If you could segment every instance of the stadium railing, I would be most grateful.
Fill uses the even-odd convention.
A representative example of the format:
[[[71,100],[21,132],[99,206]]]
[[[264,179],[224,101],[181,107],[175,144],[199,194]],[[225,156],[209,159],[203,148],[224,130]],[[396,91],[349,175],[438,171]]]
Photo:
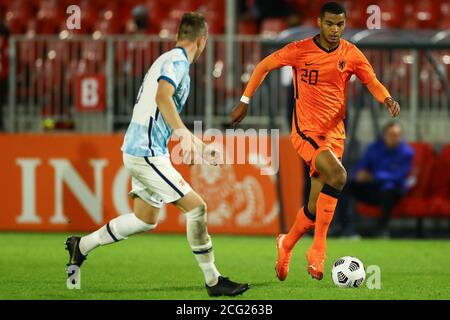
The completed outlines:
[[[78,132],[112,132],[125,129],[130,118],[136,94],[146,71],[156,57],[173,46],[175,41],[153,36],[114,36],[96,39],[90,36],[80,37],[37,36],[30,38],[23,36],[12,36],[10,42],[9,106],[5,123],[9,132],[41,132],[46,130],[69,129]],[[412,41],[395,42],[391,40],[408,38],[401,32],[388,41],[378,36],[373,39],[360,32],[346,37],[356,42],[364,51],[379,77],[402,106],[402,122],[408,137],[412,140],[423,140],[433,143],[443,144],[449,141],[446,132],[450,131],[449,110],[450,91],[449,86],[450,72],[449,32],[422,35],[436,40],[425,45]],[[285,44],[287,40],[281,37],[269,40],[258,36],[237,36],[231,41],[223,36],[210,36],[205,52],[191,70],[191,93],[183,113],[185,121],[192,126],[193,120],[202,120],[205,127],[227,128],[230,111],[239,98],[256,64],[266,55]],[[255,96],[244,126],[281,128],[283,132],[288,132],[290,127],[290,112],[293,102],[289,67],[271,73]],[[349,136],[357,131],[363,142],[371,141],[379,132],[378,124],[389,117],[353,76],[349,84],[347,98],[347,113],[350,125],[348,129]],[[313,35],[315,31],[308,30],[302,37]],[[371,41],[360,41],[365,37]]]

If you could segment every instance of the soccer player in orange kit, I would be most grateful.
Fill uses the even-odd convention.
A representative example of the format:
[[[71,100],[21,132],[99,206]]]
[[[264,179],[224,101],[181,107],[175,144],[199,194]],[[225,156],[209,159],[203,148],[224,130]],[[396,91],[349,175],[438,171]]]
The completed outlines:
[[[321,280],[323,276],[326,253],[326,239],[329,226],[332,220],[340,193],[346,182],[346,171],[341,163],[344,148],[345,134],[344,122],[345,112],[345,89],[350,78],[354,73],[369,90],[375,99],[386,106],[392,117],[396,117],[400,111],[400,106],[390,95],[386,89],[377,79],[372,67],[363,54],[356,46],[341,38],[345,29],[346,17],[345,8],[338,3],[328,2],[322,6],[317,22],[320,29],[320,34],[310,38],[293,42],[263,59],[257,66],[253,73],[239,104],[232,111],[232,124],[237,124],[245,117],[251,97],[270,71],[285,66],[292,66],[296,105],[294,109],[291,139],[294,147],[302,158],[310,167],[311,189],[308,206],[301,208],[297,214],[295,223],[287,234],[280,234],[277,239],[278,257],[276,267],[277,278],[284,281],[288,274],[292,249],[300,238],[311,229],[315,228],[313,245],[307,250],[308,272],[312,277]]]

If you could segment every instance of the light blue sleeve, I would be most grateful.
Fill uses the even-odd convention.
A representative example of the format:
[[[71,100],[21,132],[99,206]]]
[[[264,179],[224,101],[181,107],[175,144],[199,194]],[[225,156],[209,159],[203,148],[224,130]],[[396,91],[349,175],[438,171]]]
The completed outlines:
[[[161,69],[160,76],[158,77],[158,81],[162,79],[167,81],[174,86],[175,90],[181,82],[184,77],[188,74],[189,70],[189,65],[186,61],[169,59],[162,64]]]

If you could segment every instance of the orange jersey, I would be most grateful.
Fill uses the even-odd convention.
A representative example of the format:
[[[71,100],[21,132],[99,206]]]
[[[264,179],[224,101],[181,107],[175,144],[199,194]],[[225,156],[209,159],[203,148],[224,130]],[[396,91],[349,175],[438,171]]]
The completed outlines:
[[[323,48],[312,37],[304,40],[291,43],[274,53],[274,57],[282,64],[292,66],[294,85],[294,93],[296,100],[296,105],[293,122],[293,131],[297,132],[297,125],[299,130],[306,132],[314,132],[334,138],[345,138],[345,132],[343,120],[345,116],[345,91],[350,78],[354,73],[366,85],[376,77],[372,67],[360,50],[354,45],[345,40],[341,39],[338,47],[330,51]]]
[[[251,79],[244,93],[246,97],[251,97],[268,71],[283,66],[292,66],[296,104],[293,120],[292,133],[305,132],[310,132],[327,136],[331,138],[340,139],[345,138],[345,132],[343,120],[345,116],[345,95],[346,87],[350,77],[354,74],[366,85],[377,79],[372,67],[361,51],[354,45],[345,40],[341,39],[338,47],[329,51],[321,47],[315,39],[317,36],[291,43],[262,60],[261,74]],[[380,83],[382,94],[389,95]]]

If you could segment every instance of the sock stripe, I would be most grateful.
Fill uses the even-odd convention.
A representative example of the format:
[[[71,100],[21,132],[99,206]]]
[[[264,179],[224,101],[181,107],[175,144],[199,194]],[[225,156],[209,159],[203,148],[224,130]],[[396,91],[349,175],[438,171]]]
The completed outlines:
[[[326,183],[320,192],[335,198],[339,198],[341,191],[327,184]]]
[[[306,217],[313,221],[316,221],[316,215],[311,213],[306,205],[305,207],[304,205],[304,210],[303,210]]]
[[[197,250],[199,251],[193,250],[192,252],[195,254],[205,254],[211,252],[213,249],[213,247],[210,247],[210,248],[203,250]]]
[[[115,237],[110,228],[109,223],[109,221],[106,226],[108,232],[112,239],[116,242],[120,241]]]

